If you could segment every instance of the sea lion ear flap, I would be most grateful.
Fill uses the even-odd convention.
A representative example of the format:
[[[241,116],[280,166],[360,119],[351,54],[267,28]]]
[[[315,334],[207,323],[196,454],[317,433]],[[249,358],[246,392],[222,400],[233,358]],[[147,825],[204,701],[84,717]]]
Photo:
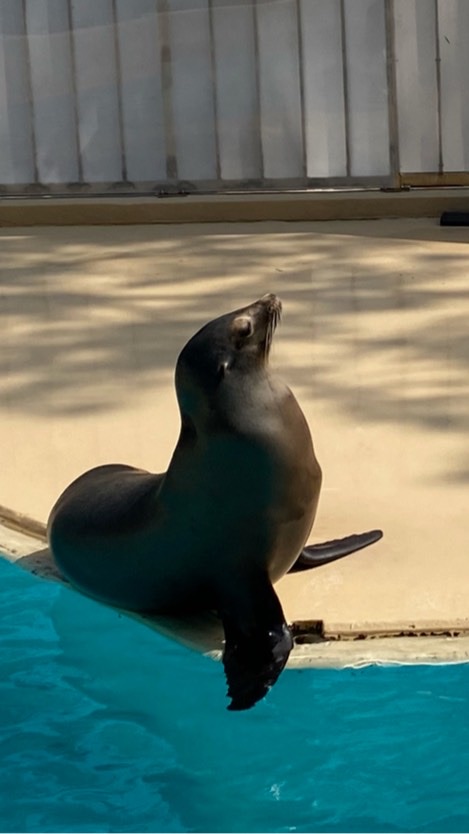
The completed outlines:
[[[254,332],[254,328],[252,320],[250,316],[246,315],[240,315],[233,321],[232,326],[232,331],[236,339],[246,339],[250,337]]]

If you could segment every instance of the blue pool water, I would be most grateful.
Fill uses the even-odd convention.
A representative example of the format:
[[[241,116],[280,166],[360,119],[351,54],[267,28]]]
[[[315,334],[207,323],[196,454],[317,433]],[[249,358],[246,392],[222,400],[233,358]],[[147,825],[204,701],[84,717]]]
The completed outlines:
[[[248,713],[227,713],[221,665],[186,651],[149,630],[65,589],[34,578],[0,559],[0,831],[5,832],[117,832],[200,831],[305,832],[434,831],[461,832],[469,830],[469,667],[462,666],[391,668],[333,671],[291,671],[284,674],[267,699]]]

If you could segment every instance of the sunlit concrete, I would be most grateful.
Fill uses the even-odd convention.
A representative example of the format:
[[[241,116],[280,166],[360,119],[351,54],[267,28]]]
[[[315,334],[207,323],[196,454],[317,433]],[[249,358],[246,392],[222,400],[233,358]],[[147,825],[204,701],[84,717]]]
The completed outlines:
[[[116,460],[157,471],[165,470],[178,434],[179,422],[172,381],[176,355],[189,336],[205,321],[272,290],[284,301],[284,317],[274,343],[272,364],[293,389],[307,416],[325,477],[313,542],[381,526],[386,534],[382,542],[339,563],[284,579],[278,586],[289,619],[322,619],[330,631],[379,624],[469,624],[469,337],[469,229],[441,228],[431,220],[412,220],[106,227],[14,228],[1,230],[0,289],[0,427],[1,435],[0,504],[45,521],[53,501],[70,480],[91,466]]]

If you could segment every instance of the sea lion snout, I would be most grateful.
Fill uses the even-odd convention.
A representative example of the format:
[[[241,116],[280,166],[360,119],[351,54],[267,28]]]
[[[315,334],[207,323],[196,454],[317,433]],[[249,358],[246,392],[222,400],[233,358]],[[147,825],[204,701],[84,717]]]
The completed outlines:
[[[272,293],[268,293],[247,306],[235,312],[233,315],[240,319],[243,318],[254,317],[254,319],[261,318],[274,319],[276,324],[280,319],[282,311],[282,303],[279,297]]]
[[[268,308],[270,312],[274,313],[280,316],[282,309],[282,303],[279,297],[272,293],[267,293],[259,299],[257,303],[263,304]]]

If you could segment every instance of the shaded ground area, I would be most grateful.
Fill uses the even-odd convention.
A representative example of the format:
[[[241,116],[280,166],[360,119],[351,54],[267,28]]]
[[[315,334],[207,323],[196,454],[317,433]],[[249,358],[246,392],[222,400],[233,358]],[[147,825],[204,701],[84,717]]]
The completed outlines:
[[[85,469],[102,462],[121,461],[158,471],[165,469],[180,428],[172,380],[176,357],[188,337],[206,321],[272,290],[282,296],[285,314],[274,344],[272,362],[295,392],[306,414],[324,472],[323,494],[312,540],[321,540],[380,525],[386,530],[384,542],[339,564],[284,580],[285,596],[294,616],[322,617],[331,623],[410,619],[466,619],[469,564],[469,524],[466,519],[469,494],[469,342],[466,333],[469,310],[469,230],[440,228],[434,220],[371,221],[17,229],[0,230],[0,427],[2,434],[0,503],[43,520],[64,485]]]

